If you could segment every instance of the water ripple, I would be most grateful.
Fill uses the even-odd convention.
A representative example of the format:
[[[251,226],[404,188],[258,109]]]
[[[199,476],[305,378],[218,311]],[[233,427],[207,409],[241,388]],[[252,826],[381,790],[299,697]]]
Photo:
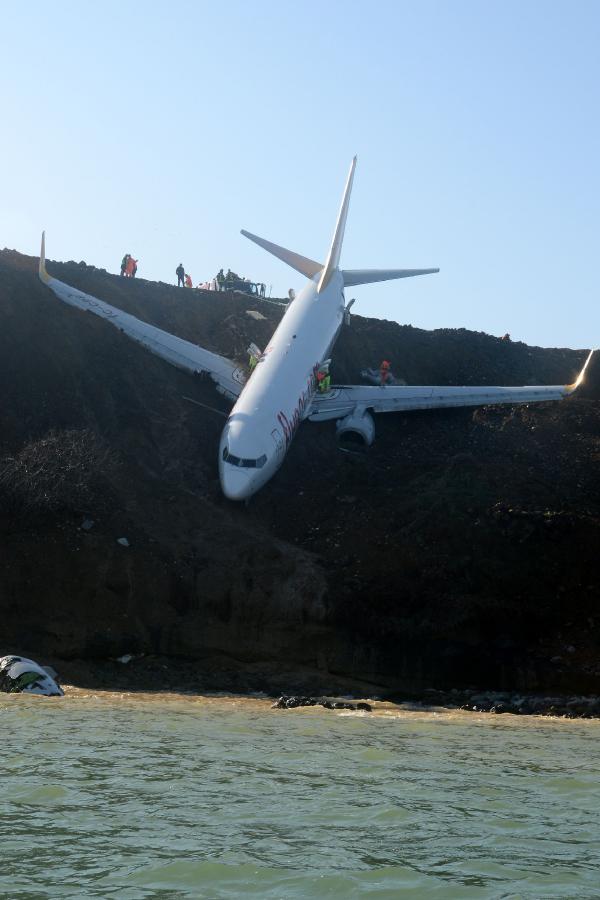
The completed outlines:
[[[451,714],[409,713],[390,708],[372,716],[337,714],[320,709],[270,711],[268,702],[156,696],[92,695],[74,691],[58,702],[35,697],[12,697],[0,700],[4,728],[2,758],[0,896],[24,898],[95,897],[140,900],[147,898],[325,898],[418,896],[424,898],[597,897],[597,874],[600,863],[600,768],[597,755],[599,723]]]

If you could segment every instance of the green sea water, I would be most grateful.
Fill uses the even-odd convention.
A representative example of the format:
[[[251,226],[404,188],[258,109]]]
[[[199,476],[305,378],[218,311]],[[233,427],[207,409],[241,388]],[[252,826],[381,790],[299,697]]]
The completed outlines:
[[[322,709],[270,710],[270,702],[250,699],[101,694],[72,690],[61,699],[0,695],[0,839],[0,897],[5,898],[200,898],[399,898],[600,898],[600,726],[598,722],[440,712],[412,712],[388,706],[372,714],[327,711]]]

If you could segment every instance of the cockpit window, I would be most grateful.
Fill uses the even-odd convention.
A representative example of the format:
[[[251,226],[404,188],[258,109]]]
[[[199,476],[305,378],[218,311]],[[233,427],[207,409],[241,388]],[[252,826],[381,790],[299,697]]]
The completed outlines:
[[[260,457],[256,459],[244,458],[237,457],[229,452],[227,447],[224,446],[222,456],[223,460],[234,466],[248,468],[262,468],[265,464],[267,460],[267,456],[264,454]]]

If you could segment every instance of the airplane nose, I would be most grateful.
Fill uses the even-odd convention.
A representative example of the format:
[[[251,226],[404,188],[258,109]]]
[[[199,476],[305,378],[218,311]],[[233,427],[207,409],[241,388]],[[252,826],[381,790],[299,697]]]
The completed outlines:
[[[232,500],[244,500],[254,493],[251,476],[242,468],[228,467],[222,472],[222,489],[226,497]]]

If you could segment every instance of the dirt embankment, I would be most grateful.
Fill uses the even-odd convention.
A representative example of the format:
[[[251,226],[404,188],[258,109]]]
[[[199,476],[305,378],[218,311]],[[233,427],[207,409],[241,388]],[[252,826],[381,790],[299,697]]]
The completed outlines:
[[[338,453],[332,425],[303,425],[280,472],[247,508],[227,502],[219,491],[216,453],[222,418],[183,399],[186,395],[215,408],[228,409],[211,385],[172,369],[93,316],[64,306],[37,280],[34,259],[5,250],[0,253],[0,452],[23,482],[0,487],[2,652],[19,652],[65,659],[100,660],[129,653],[193,660],[193,670],[218,683],[235,673],[235,687],[285,682],[302,669],[323,685],[337,676],[393,689],[477,685],[506,689],[599,690],[600,682],[599,638],[600,438],[599,365],[593,365],[585,391],[561,404],[378,416],[376,444],[364,458]],[[333,379],[355,383],[360,369],[391,358],[396,373],[411,383],[561,383],[572,380],[584,357],[583,351],[541,349],[463,330],[426,331],[355,316],[335,347]],[[272,304],[113,276],[82,264],[49,264],[50,273],[162,327],[230,356],[243,359],[249,340],[265,346],[282,312]],[[264,319],[247,316],[247,309],[259,310]]]

